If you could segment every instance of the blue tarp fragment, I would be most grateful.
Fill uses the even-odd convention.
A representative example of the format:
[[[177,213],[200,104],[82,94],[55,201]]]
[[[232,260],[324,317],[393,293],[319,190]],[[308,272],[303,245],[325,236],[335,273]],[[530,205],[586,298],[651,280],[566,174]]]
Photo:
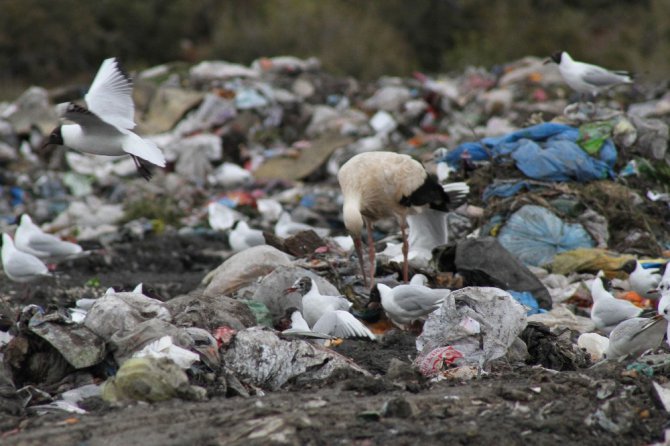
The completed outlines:
[[[582,182],[615,177],[613,168],[617,155],[616,148],[609,138],[598,151],[597,159],[589,155],[576,143],[579,138],[579,129],[568,125],[553,123],[543,123],[499,137],[485,138],[478,142],[464,143],[447,153],[446,160],[453,168],[458,168],[462,160],[482,161],[508,156],[514,160],[517,168],[530,178],[547,181],[578,181]]]
[[[531,190],[540,186],[532,184],[527,181],[521,180],[517,181],[496,181],[485,188],[482,198],[485,202],[494,197],[500,197],[505,198],[514,196],[523,189]]]
[[[529,291],[522,291],[506,290],[515,300],[526,307],[527,307],[527,315],[529,316],[535,314],[542,313],[546,313],[547,310],[540,308],[538,303],[536,299],[533,294]]]
[[[561,252],[568,251],[579,248],[590,248],[594,246],[594,242],[582,225],[569,223],[563,221],[550,211],[540,206],[532,205],[525,205],[511,216],[499,232],[498,241],[510,252],[526,265],[541,266],[551,262],[555,255]]]

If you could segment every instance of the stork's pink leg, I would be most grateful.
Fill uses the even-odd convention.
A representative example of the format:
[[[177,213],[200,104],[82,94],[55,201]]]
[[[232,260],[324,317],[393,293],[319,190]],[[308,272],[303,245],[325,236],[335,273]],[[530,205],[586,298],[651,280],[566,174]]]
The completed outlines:
[[[406,284],[408,281],[408,257],[409,245],[407,237],[406,230],[407,228],[405,223],[400,225],[402,240],[403,246],[402,244],[403,264],[403,280]]]
[[[359,263],[361,269],[362,277],[363,275],[364,286],[367,286],[367,282],[363,259],[362,254],[362,247],[361,245],[362,243],[360,235],[358,236],[353,237],[354,241],[354,244]]]
[[[366,225],[368,238],[367,243],[368,241],[368,251],[370,266],[370,289],[374,288],[375,268],[376,264],[375,263],[375,248],[374,244],[373,235],[372,223],[368,220],[366,220]]]

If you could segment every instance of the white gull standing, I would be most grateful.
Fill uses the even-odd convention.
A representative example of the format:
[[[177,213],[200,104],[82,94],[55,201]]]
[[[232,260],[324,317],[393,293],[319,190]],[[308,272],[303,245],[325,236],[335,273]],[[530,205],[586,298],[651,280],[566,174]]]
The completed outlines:
[[[649,299],[654,299],[658,298],[657,288],[661,280],[661,275],[656,268],[645,269],[638,260],[633,259],[625,263],[621,269],[629,274],[629,282],[631,290],[635,291],[641,297]]]
[[[560,72],[564,80],[572,89],[581,94],[591,94],[595,95],[599,93],[603,90],[621,84],[629,84],[633,82],[629,74],[624,71],[611,71],[602,67],[586,63],[576,61],[565,51],[554,52],[547,62],[554,61],[558,66]]]
[[[15,245],[19,250],[33,255],[47,261],[57,261],[80,254],[83,250],[80,245],[62,240],[56,236],[43,232],[39,226],[35,225],[29,215],[23,214],[20,220],[20,224],[15,233]]]
[[[151,175],[146,162],[165,168],[165,158],[161,150],[152,142],[142,138],[130,130],[135,127],[134,116],[134,104],[132,98],[132,82],[115,57],[104,60],[85,98],[88,109],[73,103],[68,103],[60,115],[76,124],[61,125],[52,131],[46,144],[63,145],[82,152],[110,156],[131,155],[139,172],[146,180],[150,179]]]
[[[340,310],[347,311],[353,304],[342,296],[335,296],[323,295],[319,292],[318,287],[315,281],[309,277],[304,276],[295,281],[293,285],[285,290],[285,294],[297,291],[302,295],[302,312],[306,321],[312,328],[322,316],[327,312]]]
[[[46,265],[40,259],[33,255],[18,250],[15,246],[11,237],[7,234],[3,232],[2,241],[2,263],[5,274],[9,279],[16,282],[25,283],[33,281],[41,277],[46,277],[51,276]]]
[[[642,312],[642,310],[629,301],[615,298],[612,294],[605,289],[605,285],[606,279],[603,272],[599,271],[591,285],[591,293],[594,304],[591,309],[591,318],[597,327],[608,334],[620,323],[625,320],[639,316]]]
[[[612,331],[609,336],[609,343],[605,352],[606,359],[619,359],[623,357],[630,357],[635,358],[647,351],[655,348],[661,345],[668,326],[668,321],[660,315],[650,318],[644,318],[636,317],[622,321]]]
[[[230,246],[233,251],[238,252],[251,247],[265,244],[265,238],[261,230],[251,228],[244,220],[239,220],[230,232],[228,236],[228,241]]]
[[[381,305],[388,316],[392,321],[402,326],[409,324],[426,316],[439,308],[445,299],[451,292],[449,289],[432,289],[423,285],[413,284],[399,285],[393,288],[384,284],[378,283],[371,293],[371,301],[378,299],[376,292],[378,292]]]

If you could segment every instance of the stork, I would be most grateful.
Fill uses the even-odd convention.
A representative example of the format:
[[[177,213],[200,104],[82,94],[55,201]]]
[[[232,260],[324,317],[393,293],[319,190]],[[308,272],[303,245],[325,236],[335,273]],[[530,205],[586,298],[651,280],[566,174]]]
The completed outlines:
[[[465,183],[454,183],[443,186],[427,173],[422,164],[407,155],[390,152],[374,151],[356,155],[342,165],[338,173],[338,179],[343,195],[343,217],[345,226],[353,238],[365,286],[367,282],[362,254],[361,235],[365,224],[368,237],[368,253],[370,264],[370,287],[374,286],[375,251],[372,236],[372,225],[379,219],[395,216],[400,226],[403,245],[403,281],[408,282],[408,259],[409,245],[407,237],[407,216],[419,207],[429,206],[445,212],[454,207],[467,195],[469,188]]]

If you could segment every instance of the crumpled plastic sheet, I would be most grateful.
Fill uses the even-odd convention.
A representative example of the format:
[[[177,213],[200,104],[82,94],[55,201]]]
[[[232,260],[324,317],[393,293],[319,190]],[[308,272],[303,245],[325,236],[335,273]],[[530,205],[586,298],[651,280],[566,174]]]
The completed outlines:
[[[153,358],[167,358],[171,360],[180,367],[187,370],[194,363],[200,359],[199,355],[174,344],[171,336],[166,335],[148,344],[143,348],[133,354],[134,358],[148,357]]]
[[[469,142],[460,145],[447,154],[446,160],[453,168],[458,168],[462,160],[483,161],[509,155],[515,162],[517,167],[529,178],[548,181],[578,181],[582,182],[615,177],[613,168],[617,155],[615,146],[611,140],[607,139],[598,152],[598,158],[590,157],[577,143],[580,135],[578,129],[567,125],[554,123],[543,123],[499,137],[485,138],[477,143]]]
[[[109,340],[114,334],[131,330],[144,321],[151,320],[156,320],[169,322],[171,318],[170,312],[164,303],[158,300],[150,298],[140,293],[119,292],[121,293],[106,294],[98,299],[87,314],[83,324],[93,332],[104,339]]]
[[[543,207],[534,205],[525,205],[511,216],[500,231],[498,239],[505,248],[527,265],[540,266],[550,263],[556,254],[580,248],[591,248],[596,244],[581,224],[567,223],[563,221],[550,211]]]
[[[363,375],[370,374],[350,360],[331,350],[300,340],[284,340],[279,338],[275,332],[259,327],[253,327],[238,332],[229,348],[223,354],[223,360],[226,366],[234,371],[237,377],[242,381],[264,389],[277,390],[290,381],[297,384],[322,380],[327,378],[337,371],[346,370]]]
[[[70,365],[76,369],[83,369],[97,364],[103,360],[106,353],[105,340],[87,327],[64,320],[56,314],[44,315],[37,313],[30,319],[29,326],[30,331],[46,341],[56,349]]]
[[[505,198],[514,196],[522,190],[533,190],[541,187],[540,185],[536,185],[524,180],[519,181],[513,180],[515,181],[496,180],[485,189],[481,198],[486,202],[494,197],[498,197]]]
[[[536,298],[535,298],[531,292],[527,291],[521,291],[507,290],[508,293],[518,302],[526,307],[528,316],[539,313],[543,313],[548,311],[540,308]]]
[[[489,361],[504,356],[511,345],[526,326],[526,309],[508,293],[501,289],[489,287],[467,287],[455,291],[446,297],[441,307],[430,315],[424,325],[422,334],[416,339],[416,347],[420,353],[417,363],[436,349],[450,345],[463,355],[462,362],[480,367],[485,366]]]
[[[288,255],[269,245],[259,245],[237,253],[229,258],[217,268],[206,275],[202,282],[207,286],[203,295],[212,296],[227,295],[236,291],[254,281],[260,277],[264,277],[278,267],[291,265],[291,259]]]
[[[185,349],[197,351],[204,362],[213,369],[218,368],[220,360],[217,348],[217,343],[213,336],[206,331],[196,327],[178,327],[168,322],[157,319],[153,319],[142,322],[131,329],[117,332],[108,341],[117,364],[123,364],[137,352],[141,350],[151,343],[165,336],[170,336],[174,345]]]

